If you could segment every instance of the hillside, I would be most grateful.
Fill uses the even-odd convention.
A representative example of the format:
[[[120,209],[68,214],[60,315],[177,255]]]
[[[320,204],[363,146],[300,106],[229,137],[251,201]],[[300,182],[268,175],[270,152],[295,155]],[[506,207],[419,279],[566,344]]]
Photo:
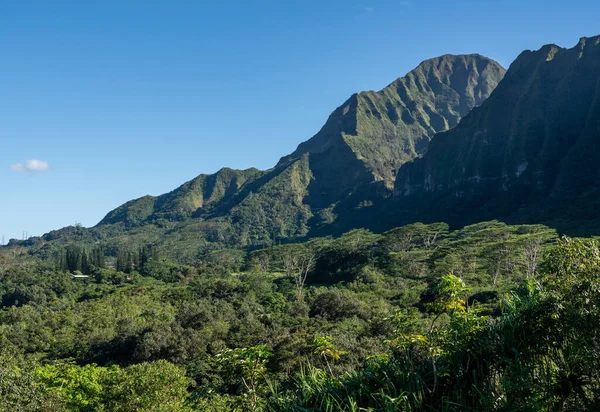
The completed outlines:
[[[462,117],[485,100],[503,77],[505,70],[497,63],[485,57],[474,55],[447,55],[425,61],[405,76],[398,79],[379,92],[372,91],[355,94],[331,114],[323,128],[309,140],[299,145],[295,152],[280,159],[279,166],[308,153],[311,157],[311,167],[317,177],[314,183],[315,203],[332,203],[341,197],[345,189],[356,186],[357,182],[382,181],[389,187],[393,186],[395,171],[398,167],[424,153],[433,134],[455,127]]]
[[[364,92],[354,95],[332,113],[322,129],[293,153],[282,158],[275,167],[267,171],[222,169],[211,175],[200,175],[169,193],[157,197],[147,196],[128,202],[107,214],[96,227],[83,234],[83,238],[108,241],[113,244],[134,243],[150,243],[179,244],[187,255],[194,255],[199,247],[214,248],[262,245],[287,239],[302,238],[315,229],[324,230],[341,215],[367,207],[375,199],[382,199],[390,195],[393,187],[395,171],[398,167],[424,153],[432,136],[437,132],[454,127],[471,108],[482,103],[497,85],[506,71],[497,63],[478,54],[457,56],[447,55],[425,61],[405,76],[398,79],[379,92]],[[45,235],[43,240],[74,241],[72,229]]]
[[[333,112],[322,129],[291,154],[282,158],[274,168],[266,171],[223,169],[213,175],[201,175],[170,193],[157,197],[145,197],[128,203],[109,213],[96,227],[87,231],[64,229],[27,244],[42,244],[50,239],[62,244],[78,240],[103,241],[115,249],[124,244],[159,244],[186,262],[212,250],[233,247],[255,247],[309,237],[336,234],[361,226],[380,231],[416,221],[446,221],[454,227],[497,218],[513,223],[542,222],[570,234],[588,234],[600,229],[596,211],[600,205],[600,194],[595,183],[600,175],[600,152],[596,146],[600,135],[600,37],[584,38],[571,50],[549,44],[536,51],[525,51],[516,59],[500,82],[504,70],[492,61],[478,55],[441,57],[427,61],[379,92],[358,93]]]
[[[223,168],[213,175],[207,175],[203,174],[184,184],[174,191],[157,197],[147,196],[128,202],[107,214],[98,225],[122,223],[129,227],[141,224],[149,219],[156,220],[164,219],[177,221],[189,218],[198,210],[207,208],[214,204],[229,200],[241,187],[245,183],[253,180],[263,174],[258,169],[238,170]]]
[[[574,48],[566,49],[551,44],[536,51],[524,51],[510,67],[504,78],[488,99],[463,119],[457,127],[434,137],[426,154],[422,158],[400,168],[395,186],[396,204],[401,211],[397,219],[409,221],[417,214],[423,219],[442,219],[462,224],[492,216],[532,222],[536,221],[579,222],[584,226],[597,219],[600,194],[596,183],[600,175],[600,59],[600,36],[582,39]]]

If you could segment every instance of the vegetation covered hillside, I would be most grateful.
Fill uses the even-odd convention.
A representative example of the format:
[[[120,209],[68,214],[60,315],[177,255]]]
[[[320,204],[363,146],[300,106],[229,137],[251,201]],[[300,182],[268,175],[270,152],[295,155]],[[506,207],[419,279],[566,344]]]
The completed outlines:
[[[95,228],[69,227],[0,247],[0,411],[593,411],[600,410],[600,245],[597,238],[561,237],[564,227],[596,236],[600,230],[597,217],[600,125],[600,37],[582,39],[573,50],[550,46],[520,55],[506,74],[498,64],[479,55],[445,56],[430,60],[381,91],[356,94],[332,114],[320,132],[268,171],[223,169],[212,175],[202,175],[164,195],[133,200],[112,211]]]
[[[285,245],[248,253],[230,250],[214,252],[191,266],[178,265],[150,250],[121,250],[116,261],[97,250],[86,250],[72,244],[57,261],[36,262],[22,249],[15,248],[0,257],[0,410],[94,410],[151,411],[218,410],[594,410],[598,405],[598,322],[600,254],[596,240],[559,239],[554,231],[539,225],[510,226],[493,221],[450,232],[446,224],[413,224],[378,235],[360,229],[336,238],[316,238],[306,243]]]
[[[365,92],[353,95],[349,100],[333,112],[320,132],[278,163],[274,168],[266,171],[222,169],[211,175],[200,175],[171,192],[157,197],[147,196],[128,202],[107,214],[97,226],[88,230],[77,230],[78,236],[73,237],[74,228],[65,228],[25,242],[41,249],[47,241],[65,245],[74,240],[92,243],[103,240],[111,250],[133,242],[139,245],[159,244],[183,261],[191,261],[208,250],[230,247],[262,247],[279,242],[302,239],[315,230],[325,231],[339,216],[368,207],[377,199],[383,199],[391,194],[396,168],[424,152],[434,133],[454,127],[471,108],[482,103],[497,85],[506,71],[497,63],[480,55],[445,55],[422,63],[404,77],[398,79],[380,92]],[[349,225],[346,230],[357,226]]]
[[[213,250],[228,248],[253,248],[326,235],[338,235],[353,228],[362,227],[381,232],[405,223],[445,221],[454,227],[497,218],[510,223],[543,223],[571,235],[593,235],[600,230],[597,214],[600,198],[595,182],[600,177],[597,144],[599,133],[600,36],[583,39],[571,50],[549,44],[536,51],[523,51],[500,81],[503,71],[493,62],[479,56],[447,56],[427,61],[382,91],[357,94],[332,114],[324,128],[271,170],[262,172],[252,169],[244,171],[223,170],[212,176],[202,176],[159,198],[146,197],[128,203],[109,213],[99,226],[86,231],[67,228],[24,243],[36,254],[45,247],[56,254],[56,247],[73,241],[102,242],[111,251],[124,244],[161,246],[181,262],[189,262]],[[382,164],[392,171],[399,166],[394,182]],[[438,129],[428,148],[424,150],[431,134]],[[394,183],[393,197],[385,186]],[[474,109],[461,117],[468,106]]]
[[[331,193],[333,186],[350,187],[356,186],[357,174],[360,169],[367,181],[382,181],[389,187],[393,186],[396,169],[426,151],[430,140],[434,134],[453,128],[474,107],[478,106],[487,98],[504,76],[505,69],[496,62],[480,55],[447,55],[427,60],[405,76],[398,79],[379,92],[370,91],[355,94],[331,114],[321,131],[307,141],[299,145],[296,151],[280,160],[279,164],[284,164],[309,152],[314,173],[320,177],[314,180],[316,199],[309,199],[309,203],[320,203],[327,206],[338,201],[343,193]]]
[[[600,137],[600,37],[582,38],[574,48],[566,49],[553,45],[547,45],[537,51],[524,51],[510,67],[505,77],[487,100],[463,119],[457,127],[447,132],[436,135],[424,157],[402,167],[399,171],[396,186],[397,199],[404,214],[396,213],[400,220],[412,221],[413,217],[448,220],[458,224],[501,217],[528,222],[545,221],[564,228],[577,229],[581,232],[597,233],[600,196],[597,184],[600,171],[600,152],[597,147]]]

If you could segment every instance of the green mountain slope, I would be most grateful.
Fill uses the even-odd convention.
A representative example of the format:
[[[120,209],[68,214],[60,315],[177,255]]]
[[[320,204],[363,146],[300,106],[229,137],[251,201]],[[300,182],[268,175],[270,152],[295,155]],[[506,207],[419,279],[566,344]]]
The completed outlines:
[[[107,215],[98,225],[121,223],[127,226],[135,226],[145,222],[163,219],[177,221],[191,218],[193,214],[199,210],[229,199],[247,182],[252,181],[264,173],[257,169],[237,170],[224,168],[211,175],[201,175],[188,182],[171,192],[157,197],[147,196],[128,202],[107,214]]]
[[[369,181],[383,181],[388,188],[393,186],[395,169],[424,153],[432,136],[436,133],[450,129],[475,106],[480,105],[489,95],[503,77],[505,70],[496,62],[480,55],[447,55],[425,61],[405,76],[398,79],[379,92],[372,91],[355,94],[331,114],[323,128],[309,140],[299,145],[296,151],[280,160],[280,165],[307,153],[311,154],[311,167],[318,178],[313,182],[317,188],[314,201],[321,204],[337,200],[346,190]]]
[[[422,158],[399,169],[395,190],[398,200],[395,205],[398,219],[409,221],[417,215],[435,220],[441,218],[461,224],[491,216],[533,221],[563,220],[563,223],[575,220],[597,220],[597,211],[600,204],[600,189],[597,184],[600,174],[600,36],[582,39],[574,48],[566,49],[553,45],[547,45],[537,51],[524,51],[511,66],[502,81],[487,100],[463,119],[457,127],[434,137],[426,154]]]
[[[498,63],[479,55],[446,56],[424,61],[417,68],[379,92],[364,92],[355,95],[333,112],[320,132],[278,163],[274,168],[266,171],[222,169],[211,175],[200,175],[171,192],[157,197],[147,196],[128,202],[109,213],[93,230],[95,238],[117,240],[121,243],[144,242],[146,237],[158,242],[201,244],[213,243],[217,246],[242,246],[267,244],[274,241],[304,237],[313,228],[325,228],[340,215],[368,204],[372,198],[383,198],[392,192],[395,169],[423,153],[434,133],[453,127],[473,107],[482,103],[506,72]],[[56,231],[51,237],[62,237]]]

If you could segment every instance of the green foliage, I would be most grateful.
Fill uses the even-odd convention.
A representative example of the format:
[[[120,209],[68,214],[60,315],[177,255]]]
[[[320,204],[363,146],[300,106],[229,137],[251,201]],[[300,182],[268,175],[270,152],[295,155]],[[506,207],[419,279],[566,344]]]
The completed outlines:
[[[37,378],[50,392],[55,393],[67,409],[76,411],[99,410],[124,411],[165,411],[184,410],[188,392],[188,388],[192,383],[183,370],[165,361],[158,361],[153,363],[144,363],[131,366],[123,369],[116,366],[108,368],[102,367],[92,364],[81,366],[70,364],[45,365],[37,368],[34,373]]]
[[[266,365],[269,358],[271,356],[270,349],[267,345],[259,345],[248,348],[244,348],[228,349],[217,355],[217,362],[220,367],[225,378],[234,381],[241,382],[243,396],[241,406],[245,409],[256,410],[263,405],[264,401],[262,397],[267,388],[267,380],[266,382],[267,369]]]
[[[465,298],[470,289],[466,287],[463,281],[451,273],[441,279],[440,283],[436,286],[435,291],[439,296],[433,303],[429,305],[430,309],[435,312],[444,313],[448,312],[452,313],[466,310],[466,305]]]
[[[109,369],[110,373],[109,380],[105,389],[106,403],[107,410],[118,411],[181,411],[186,409],[185,405],[188,395],[188,389],[193,383],[186,375],[185,370],[168,362],[162,360],[156,362],[133,365],[121,370],[113,367]]]
[[[325,238],[247,252],[229,249],[211,251],[193,265],[181,265],[158,255],[157,249],[131,246],[121,253],[132,257],[130,274],[115,270],[118,250],[106,250],[105,268],[96,267],[97,252],[88,252],[91,276],[82,280],[55,268],[56,255],[49,254],[51,264],[33,261],[30,256],[12,257],[0,276],[0,346],[7,366],[0,370],[0,393],[13,409],[32,407],[51,410],[369,410],[509,410],[513,405],[520,410],[595,410],[600,355],[590,343],[598,340],[597,331],[600,254],[597,240],[557,238],[554,231],[541,226],[509,226],[494,220],[452,231],[444,224],[415,224],[378,235],[365,230],[354,230],[337,239]],[[495,258],[501,255],[503,264],[494,282]],[[304,280],[300,300],[298,279]]]
[[[52,392],[57,394],[60,399],[62,399],[67,409],[74,410],[84,410],[88,409],[95,410],[99,409],[102,404],[103,381],[107,372],[106,368],[100,368],[93,364],[86,365],[82,367],[66,364],[60,365],[45,365],[40,367],[35,370],[36,377]]]
[[[60,397],[48,389],[44,383],[39,381],[32,371],[35,366],[35,362],[25,359],[13,351],[12,353],[8,353],[5,346],[2,344],[3,349],[0,353],[0,411],[4,412],[21,411],[66,411],[65,406]]]
[[[415,317],[402,314],[394,316],[396,338],[388,342],[402,350],[390,356],[378,356],[369,360],[360,371],[341,377],[341,382],[331,383],[313,373],[302,373],[288,402],[280,398],[273,401],[278,408],[296,410],[324,405],[331,409],[348,411],[373,408],[380,410],[526,410],[545,411],[568,410],[596,410],[600,404],[598,380],[598,364],[600,355],[595,344],[600,330],[597,325],[600,282],[597,275],[600,270],[599,246],[596,240],[563,238],[547,253],[542,269],[542,283],[529,280],[520,288],[511,293],[504,302],[504,315],[496,321],[477,315],[477,311],[466,307],[462,295],[466,290],[463,282],[453,275],[445,276],[436,289],[439,296],[431,307],[451,315],[446,325],[436,329],[430,328],[428,334],[419,334]]]
[[[331,336],[316,336],[313,342],[314,349],[314,353],[320,357],[325,362],[330,373],[333,377],[334,375],[332,367],[333,363],[340,360],[342,356],[347,354],[347,351],[337,349],[334,345],[331,340]]]

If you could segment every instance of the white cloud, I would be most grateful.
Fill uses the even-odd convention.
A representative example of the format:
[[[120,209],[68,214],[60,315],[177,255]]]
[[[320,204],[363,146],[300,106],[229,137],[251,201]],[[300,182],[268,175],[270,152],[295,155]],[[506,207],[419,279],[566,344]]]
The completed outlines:
[[[24,163],[17,163],[12,165],[11,168],[13,171],[20,172],[45,172],[49,170],[50,168],[49,162],[36,159],[26,160]]]

